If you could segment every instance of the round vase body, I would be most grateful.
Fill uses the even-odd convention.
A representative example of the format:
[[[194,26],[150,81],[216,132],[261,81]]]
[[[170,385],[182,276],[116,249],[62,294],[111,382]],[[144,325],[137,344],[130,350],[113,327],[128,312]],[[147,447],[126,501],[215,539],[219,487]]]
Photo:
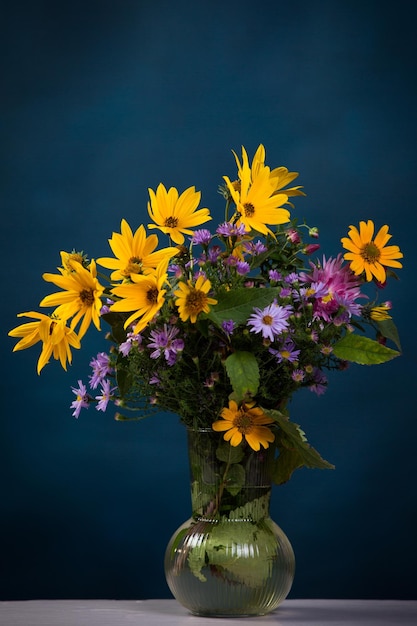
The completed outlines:
[[[285,534],[269,516],[271,488],[270,469],[274,448],[255,452],[248,446],[233,447],[211,430],[188,430],[191,483],[192,517],[179,527],[168,544],[165,556],[165,572],[168,585],[176,600],[195,615],[224,617],[264,615],[276,609],[289,593],[294,578],[295,560],[291,545]]]

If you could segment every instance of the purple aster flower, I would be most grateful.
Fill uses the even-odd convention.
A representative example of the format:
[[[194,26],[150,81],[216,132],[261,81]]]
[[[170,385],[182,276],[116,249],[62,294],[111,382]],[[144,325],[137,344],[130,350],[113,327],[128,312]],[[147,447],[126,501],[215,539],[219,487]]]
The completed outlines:
[[[248,263],[245,261],[237,261],[236,266],[236,270],[238,274],[243,276],[249,273],[250,269],[249,263]]]
[[[301,382],[304,380],[305,376],[305,372],[301,369],[295,369],[291,374],[291,376],[295,383],[296,382]]]
[[[285,282],[289,284],[297,284],[299,281],[299,276],[296,272],[292,272],[285,277]]]
[[[110,388],[110,381],[106,378],[101,384],[101,395],[96,396],[95,398],[98,402],[96,406],[96,410],[105,412],[107,408],[108,402],[112,399],[112,395],[116,387]]]
[[[137,347],[141,345],[142,341],[142,336],[133,332],[128,332],[127,335],[126,341],[121,343],[119,346],[119,351],[122,355],[126,357],[129,353],[133,346]]]
[[[234,267],[237,265],[238,259],[237,257],[232,254],[233,255],[228,256],[224,261],[226,265]]]
[[[193,275],[193,280],[196,281],[201,275],[203,278],[207,278],[207,276],[206,272],[200,269],[201,270],[196,271]]]
[[[81,409],[89,407],[90,397],[87,392],[87,388],[82,382],[81,380],[78,380],[78,388],[74,387],[71,387],[72,391],[76,396],[76,400],[72,401],[70,408],[74,409],[74,412],[72,414],[75,418],[79,417]]]
[[[173,273],[176,278],[179,278],[183,276],[183,270],[181,266],[177,264],[170,264],[168,267],[168,272],[169,272]]]
[[[151,342],[148,343],[148,348],[154,348],[150,355],[154,359],[159,358],[163,352],[168,365],[172,365],[176,362],[177,354],[178,352],[183,350],[184,346],[184,341],[181,339],[176,339],[179,329],[174,326],[169,327],[165,323],[163,329],[151,331],[150,336]]]
[[[233,320],[232,319],[230,320],[226,320],[221,323],[222,328],[227,335],[230,336],[233,334],[235,328],[235,324]]]
[[[260,241],[256,241],[253,247],[255,256],[256,255],[259,255],[267,251],[268,249],[266,245],[262,242]]]
[[[324,394],[327,388],[327,378],[322,371],[318,368],[314,368],[313,373],[313,382],[309,386],[310,391],[314,392],[318,395]]]
[[[109,375],[113,373],[113,369],[110,364],[110,358],[108,354],[102,352],[97,354],[97,357],[91,360],[89,365],[92,367],[93,371],[92,375],[89,376],[90,383],[90,388],[96,389],[104,378]]]
[[[347,310],[346,310],[339,313],[332,319],[334,325],[338,327],[343,326],[349,326],[349,321],[351,318],[351,313]]]
[[[250,242],[246,242],[244,243],[244,247],[245,251],[254,256],[256,256],[262,253],[267,251],[267,248],[263,242],[259,241],[258,241],[254,243]]]
[[[319,334],[317,330],[313,329],[312,328],[310,335],[311,340],[315,343],[318,343],[319,338]]]
[[[197,245],[207,245],[211,242],[212,236],[211,232],[207,229],[199,229],[194,232],[192,237],[191,240],[192,244]]]
[[[221,250],[220,246],[213,246],[208,252],[208,259],[212,264],[216,263],[222,251]]]
[[[324,299],[328,297],[328,289],[324,282],[313,282],[307,287],[301,287],[299,293],[299,294],[294,293],[294,299],[299,300],[304,303],[311,302],[316,299]]]
[[[269,280],[273,282],[278,282],[283,279],[281,273],[276,270],[270,270],[269,273]]]
[[[298,361],[300,350],[296,350],[294,342],[290,339],[287,339],[280,347],[278,350],[270,348],[269,352],[274,355],[279,363],[286,361],[294,363]]]
[[[293,291],[290,287],[282,287],[280,291],[280,296],[281,298],[285,298],[290,297]]]
[[[285,331],[288,327],[288,319],[292,313],[292,307],[288,305],[280,306],[274,302],[263,309],[261,309],[256,307],[253,314],[248,318],[248,326],[253,326],[250,330],[251,332],[262,333],[262,337],[271,341],[273,341],[275,337]]]
[[[100,310],[100,315],[102,315],[106,314],[110,312],[110,307],[113,303],[114,305],[114,301],[108,298],[107,298],[105,303],[103,305]]]
[[[330,345],[323,345],[320,350],[320,351],[323,355],[327,356],[331,354],[333,350],[333,347]]]
[[[237,225],[231,222],[224,222],[217,227],[216,233],[223,236],[228,237],[237,236],[235,237],[240,237],[244,236],[246,232],[244,224]]]

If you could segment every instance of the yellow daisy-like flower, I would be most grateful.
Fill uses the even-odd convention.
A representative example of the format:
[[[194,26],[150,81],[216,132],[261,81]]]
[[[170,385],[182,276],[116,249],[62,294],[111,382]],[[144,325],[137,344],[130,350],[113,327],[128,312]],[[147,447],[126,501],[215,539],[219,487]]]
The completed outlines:
[[[179,245],[182,245],[185,239],[184,234],[192,235],[193,231],[189,229],[198,226],[212,219],[207,208],[196,210],[201,198],[201,192],[196,192],[194,186],[188,188],[180,196],[177,189],[172,187],[167,191],[164,185],[160,182],[155,193],[152,189],[148,189],[150,197],[150,202],[148,202],[148,214],[155,224],[149,224],[147,228],[157,228],[170,236],[173,241]]]
[[[375,306],[370,309],[369,316],[372,320],[377,321],[383,321],[385,320],[392,319],[388,312],[389,311],[391,307],[389,305],[383,304],[381,305]]]
[[[82,253],[74,252],[69,253],[62,250],[60,253],[62,265],[62,268],[58,268],[62,274],[69,274],[77,270],[74,267],[73,263],[76,262],[80,263],[84,268],[87,263],[86,258]]]
[[[276,193],[280,191],[288,196],[305,196],[301,186],[286,188],[293,180],[299,176],[299,172],[291,172],[286,168],[282,166],[272,169],[269,175],[270,181]],[[253,181],[265,167],[265,163],[266,153],[263,144],[260,144],[257,149],[253,158],[251,166],[251,175]],[[242,170],[242,167],[236,154],[233,151],[237,165],[239,178]],[[242,162],[249,159],[248,158],[245,148],[242,146]]]
[[[155,269],[163,259],[172,257],[178,253],[178,249],[174,247],[170,247],[155,251],[158,244],[158,237],[154,234],[147,236],[143,224],[133,233],[127,221],[122,218],[121,225],[121,233],[113,233],[112,238],[108,240],[111,248],[116,258],[106,257],[97,258],[96,262],[104,267],[114,270],[110,277],[113,281],[129,279],[134,274],[146,273],[151,269]]]
[[[389,267],[402,268],[402,264],[397,259],[404,257],[398,246],[385,246],[392,236],[388,232],[389,227],[385,225],[381,227],[374,239],[374,224],[372,220],[361,221],[359,225],[359,230],[354,226],[351,225],[347,237],[341,239],[343,247],[349,251],[343,255],[348,262],[349,260],[351,269],[357,276],[365,272],[367,282],[374,278],[380,283],[384,283],[386,279],[386,271],[384,266]]]
[[[203,276],[199,276],[194,286],[192,281],[182,282],[177,286],[180,288],[173,293],[177,298],[176,302],[181,320],[185,321],[189,318],[192,323],[195,323],[199,314],[204,311],[208,313],[210,309],[210,305],[216,305],[218,301],[212,298],[207,295],[211,288],[211,282]]]
[[[242,151],[242,165],[239,172],[240,184],[235,186],[227,176],[223,177],[236,206],[239,217],[237,223],[245,226],[246,233],[254,230],[265,235],[274,233],[266,226],[286,223],[290,221],[290,212],[286,209],[280,207],[288,201],[288,196],[284,193],[276,193],[270,178],[270,168],[266,166],[259,170],[258,174],[253,178],[246,151]]]
[[[256,451],[260,450],[261,445],[267,449],[276,437],[266,425],[274,423],[274,420],[267,416],[260,407],[253,407],[243,404],[239,407],[235,400],[230,400],[228,408],[223,408],[221,415],[222,419],[214,422],[212,425],[213,430],[220,432],[226,431],[224,435],[224,440],[229,441],[232,446],[236,447],[245,439],[251,448]]]
[[[100,311],[102,304],[101,299],[104,289],[97,279],[96,262],[92,260],[88,269],[84,268],[78,261],[71,261],[73,272],[63,275],[59,275],[48,273],[43,274],[43,279],[54,284],[64,290],[47,296],[41,301],[40,306],[57,306],[55,313],[61,319],[66,320],[73,318],[70,326],[73,330],[82,318],[82,321],[78,333],[80,340],[84,336],[92,321],[96,328],[100,331]]]
[[[121,312],[130,312],[131,314],[125,322],[124,327],[126,328],[136,320],[140,318],[134,329],[134,333],[140,333],[153,318],[164,304],[166,291],[163,287],[167,280],[167,268],[169,259],[164,259],[155,270],[147,274],[132,274],[131,279],[132,282],[117,286],[112,289],[112,293],[117,297],[121,298],[110,307],[110,311]]]
[[[71,364],[72,360],[71,347],[78,349],[81,347],[79,338],[73,329],[66,326],[66,322],[58,317],[54,313],[51,317],[42,313],[32,311],[18,314],[18,317],[26,317],[33,318],[38,321],[29,322],[18,326],[10,331],[8,335],[12,337],[21,337],[21,339],[15,346],[13,351],[16,351],[28,348],[36,344],[37,342],[42,341],[43,345],[37,366],[37,373],[40,374],[41,370],[48,362],[51,355],[57,360],[59,360],[64,370],[67,370],[67,361]]]

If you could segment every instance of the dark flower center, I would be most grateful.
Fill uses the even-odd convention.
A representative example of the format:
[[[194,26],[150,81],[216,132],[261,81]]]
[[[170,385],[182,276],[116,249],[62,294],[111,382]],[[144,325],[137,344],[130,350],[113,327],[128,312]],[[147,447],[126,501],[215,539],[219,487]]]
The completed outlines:
[[[255,212],[255,208],[253,204],[251,203],[246,203],[242,206],[244,207],[245,215],[245,216],[250,218],[251,217],[253,216]]]
[[[142,266],[142,259],[138,257],[131,257],[129,260],[128,264],[124,270],[123,273],[125,276],[129,276],[131,274],[137,274],[141,272]]]
[[[233,421],[234,426],[238,428],[239,432],[246,434],[252,429],[253,425],[253,419],[249,412],[240,411],[237,415]]]
[[[172,228],[176,228],[178,225],[178,219],[175,217],[171,216],[167,218],[166,217],[164,224],[165,227]]]
[[[94,303],[94,293],[92,289],[83,289],[80,293],[80,298],[83,304],[84,305],[88,306],[92,306]]]
[[[148,290],[146,295],[147,299],[150,304],[156,304],[158,299],[158,293],[159,293],[157,288],[153,287]]]
[[[363,246],[361,251],[361,255],[364,260],[369,263],[373,263],[379,259],[381,255],[381,251],[373,242],[369,242]]]
[[[186,306],[189,312],[194,313],[198,313],[203,310],[206,302],[206,296],[201,290],[192,289],[189,293],[186,298]]]

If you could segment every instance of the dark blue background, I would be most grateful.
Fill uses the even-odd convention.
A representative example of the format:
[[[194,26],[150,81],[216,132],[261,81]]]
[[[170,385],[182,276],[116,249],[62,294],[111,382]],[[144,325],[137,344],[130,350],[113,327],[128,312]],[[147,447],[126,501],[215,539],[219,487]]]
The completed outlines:
[[[103,335],[91,330],[67,375],[55,361],[36,375],[37,348],[11,355],[14,341],[5,334],[18,323],[15,313],[34,309],[51,288],[40,279],[43,272],[57,271],[60,250],[83,249],[92,257],[108,255],[107,239],[125,217],[133,227],[147,221],[147,189],[161,183],[182,189],[195,184],[218,221],[224,205],[216,190],[222,176],[236,173],[232,150],[245,145],[251,155],[261,141],[266,145],[268,164],[298,170],[308,197],[297,200],[295,213],[320,229],[323,253],[336,256],[349,224],[370,218],[379,226],[386,222],[404,253],[404,268],[386,290],[402,338],[404,355],[393,362],[371,368],[357,366],[332,377],[328,393],[319,399],[308,392],[295,397],[291,407],[292,420],[302,424],[312,444],[336,466],[336,471],[301,470],[273,493],[272,515],[291,538],[297,557],[297,571],[291,597],[415,598],[416,526],[416,306],[415,241],[416,113],[415,16],[412,2],[347,1],[241,2],[104,1],[2,3],[2,109],[1,230],[3,265],[1,367],[1,598],[129,598],[170,597],[163,575],[163,552],[172,532],[190,513],[185,434],[176,416],[164,414],[138,424],[121,424],[91,408],[77,421],[70,415],[71,385],[87,377],[90,357],[107,347]]]

